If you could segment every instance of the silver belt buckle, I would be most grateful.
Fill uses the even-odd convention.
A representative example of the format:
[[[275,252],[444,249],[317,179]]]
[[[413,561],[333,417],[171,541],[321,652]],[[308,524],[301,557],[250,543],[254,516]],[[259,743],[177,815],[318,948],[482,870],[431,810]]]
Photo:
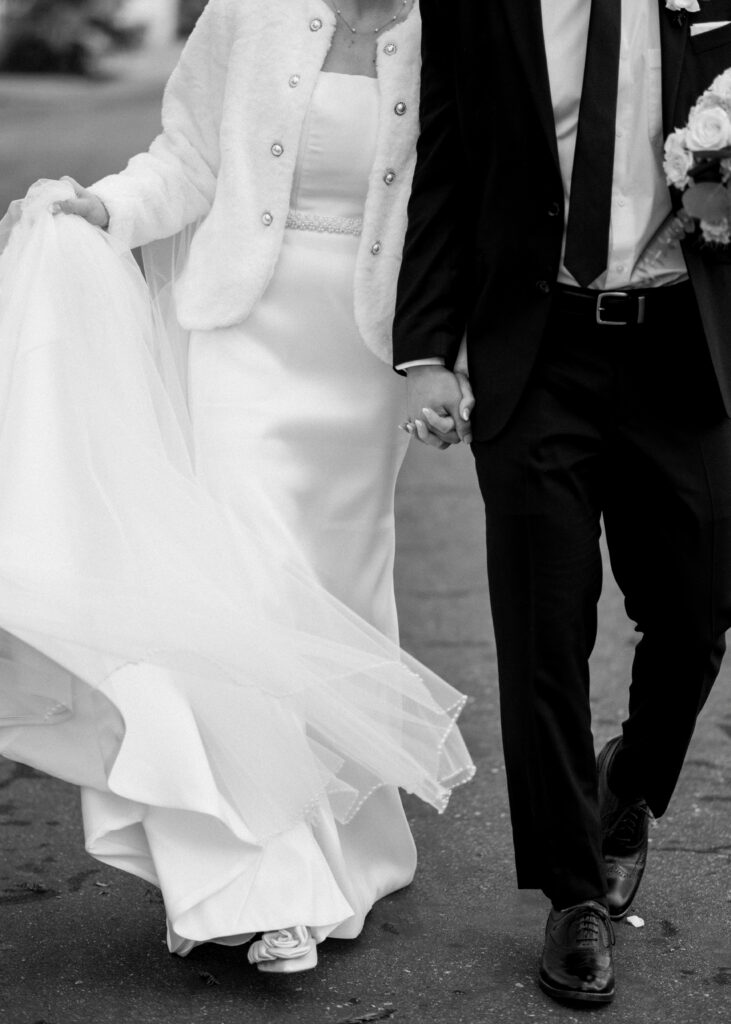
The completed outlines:
[[[596,323],[603,326],[627,326],[630,322],[626,320],[621,321],[617,320],[605,320],[602,315],[605,311],[603,305],[603,300],[609,297],[628,298],[630,293],[626,291],[611,291],[607,292],[600,292],[597,297],[596,308]],[[639,324],[644,322],[645,316],[645,296],[639,296],[637,300],[637,318],[632,322]]]

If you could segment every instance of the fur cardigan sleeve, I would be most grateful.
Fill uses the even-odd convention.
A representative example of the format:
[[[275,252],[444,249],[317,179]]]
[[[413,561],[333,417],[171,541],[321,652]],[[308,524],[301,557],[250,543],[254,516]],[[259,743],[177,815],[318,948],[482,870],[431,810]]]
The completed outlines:
[[[214,199],[220,163],[219,128],[232,35],[230,10],[231,0],[210,0],[199,20],[166,87],[162,112],[163,131],[153,142],[148,152],[133,157],[124,172],[102,179],[90,189],[105,203],[110,215],[109,233],[130,248],[173,235],[209,212]]]

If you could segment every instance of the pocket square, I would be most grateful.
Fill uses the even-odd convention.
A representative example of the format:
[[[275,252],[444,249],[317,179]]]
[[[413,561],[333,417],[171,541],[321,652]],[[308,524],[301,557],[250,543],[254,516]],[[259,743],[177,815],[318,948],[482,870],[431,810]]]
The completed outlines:
[[[731,21],[715,21],[713,22],[709,22],[691,23],[690,28],[690,32],[691,36],[694,36],[706,33],[726,26],[731,24]]]

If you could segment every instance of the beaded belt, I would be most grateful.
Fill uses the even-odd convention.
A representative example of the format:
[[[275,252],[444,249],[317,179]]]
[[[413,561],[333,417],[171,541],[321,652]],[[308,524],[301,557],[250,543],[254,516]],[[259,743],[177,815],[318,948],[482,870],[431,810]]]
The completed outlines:
[[[358,217],[349,218],[343,217],[331,217],[305,213],[290,210],[286,220],[286,228],[298,230],[340,235],[348,235],[360,237],[362,233],[363,219]]]

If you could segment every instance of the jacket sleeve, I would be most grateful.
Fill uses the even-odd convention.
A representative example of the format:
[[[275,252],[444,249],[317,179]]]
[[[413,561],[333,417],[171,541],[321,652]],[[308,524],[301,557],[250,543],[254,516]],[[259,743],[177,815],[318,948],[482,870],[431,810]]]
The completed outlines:
[[[162,112],[162,131],[146,152],[132,158],[124,171],[100,180],[90,188],[104,203],[110,214],[109,233],[130,248],[173,235],[209,212],[214,198],[220,159],[219,138],[223,99],[233,31],[230,0],[210,0],[199,20],[166,87]]]
[[[448,366],[453,366],[464,334],[466,316],[468,235],[465,202],[465,164],[457,104],[457,46],[449,34],[454,31],[455,15],[448,0],[421,0],[423,27],[422,48],[421,127],[413,187],[408,212],[408,226],[398,288],[394,332],[394,365],[432,357],[442,357]]]

